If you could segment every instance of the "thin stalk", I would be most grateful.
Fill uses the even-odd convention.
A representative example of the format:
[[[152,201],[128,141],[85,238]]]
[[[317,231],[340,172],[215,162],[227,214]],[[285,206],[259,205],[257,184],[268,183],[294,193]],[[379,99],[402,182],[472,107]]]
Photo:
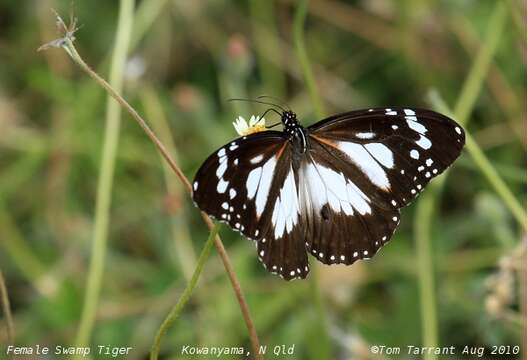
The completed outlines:
[[[423,346],[433,348],[438,346],[439,342],[438,334],[437,307],[435,295],[434,268],[432,253],[432,239],[431,232],[433,221],[433,216],[437,198],[435,195],[440,193],[446,178],[444,174],[434,187],[435,193],[424,194],[418,203],[414,227],[416,236],[416,250],[418,258],[420,299],[422,336]],[[454,118],[462,124],[466,124],[472,111],[481,89],[504,28],[506,17],[505,7],[501,2],[497,2],[490,19],[484,44],[478,53],[464,84],[454,111]],[[434,360],[438,357],[432,353],[426,353],[424,358],[428,360]]]
[[[133,32],[130,45],[130,49],[134,50],[147,32],[152,26],[159,17],[164,8],[169,0],[148,0],[140,2],[140,3],[135,14]]]
[[[76,337],[75,343],[77,347],[85,347],[90,341],[95,322],[96,313],[100,295],[104,273],[104,268],[107,249],[108,232],[110,215],[111,198],[115,165],[119,138],[121,109],[109,96],[107,101],[106,119],[100,175],[97,188],[96,206],[90,265],[88,273],[84,303],[80,323]],[[113,87],[121,91],[123,84],[124,71],[132,30],[135,0],[121,0],[120,4],[115,46],[110,73],[110,82]]]
[[[183,184],[189,195],[192,195],[192,188],[190,183],[165,147],[150,128],[145,121],[130,104],[101,77],[86,64],[78,52],[73,44],[73,35],[70,31],[66,31],[66,35],[62,38],[41,46],[39,50],[44,50],[51,47],[61,46],[78,66],[91,77],[113,97],[132,117],[155,145],[169,165]],[[215,246],[222,260],[223,264],[240,307],[248,331],[252,349],[257,359],[263,359],[263,356],[258,353],[260,345],[254,324],[250,315],[249,308],[236,275],[229,257],[220,238],[217,234],[215,237]],[[212,221],[205,212],[201,212],[202,217],[209,229],[212,229],[214,225]]]
[[[490,65],[496,51],[504,29],[507,16],[507,12],[504,3],[498,0],[492,12],[492,16],[489,20],[485,40],[472,65],[468,76],[465,80],[463,87],[458,99],[459,99],[454,108],[455,119],[464,126],[468,122],[470,114],[478,97],[484,81],[489,70]]]
[[[181,295],[179,300],[169,313],[158,330],[153,343],[149,359],[154,360],[158,359],[160,349],[161,341],[164,336],[180,315],[185,305],[189,301],[193,291],[196,286],[206,261],[209,256],[211,248],[214,244],[214,239],[218,232],[221,225],[220,223],[216,223],[210,233],[207,241],[198,259],[197,264],[191,279]]]
[[[317,86],[305,45],[305,35],[304,30],[309,0],[300,0],[294,17],[293,28],[293,32],[296,54],[301,66],[304,80],[308,89],[315,112],[318,118],[322,118],[324,113],[325,113],[321,99],[319,95]]]
[[[515,196],[503,180],[484,153],[469,133],[466,133],[466,146],[467,150],[478,167],[480,171],[487,179],[496,192],[501,198],[504,203],[511,212],[525,232],[527,232],[527,213]]]
[[[494,167],[483,151],[475,141],[471,135],[471,134],[465,131],[467,152],[469,153],[478,169],[486,178],[495,191],[518,222],[525,232],[527,232],[527,211],[526,211]],[[434,107],[447,115],[453,116],[447,106],[437,94],[431,100]]]
[[[516,1],[517,0],[507,0],[507,3],[511,17],[512,17],[515,28],[520,38],[523,43],[523,45],[527,47],[527,25],[523,16]]]
[[[7,334],[7,338],[8,344],[14,345],[14,336],[15,338],[14,324],[11,311],[9,299],[8,292],[4,277],[2,272],[0,269],[0,300],[6,323]]]
[[[279,98],[285,96],[286,80],[283,72],[279,70],[276,66],[263,56],[266,48],[273,49],[271,50],[277,57],[283,57],[279,44],[274,41],[269,41],[269,36],[265,32],[267,31],[274,38],[280,38],[276,26],[276,18],[273,11],[275,4],[275,0],[260,1],[262,0],[251,0],[249,3],[253,36],[255,41],[257,61],[260,74],[264,84],[270,84],[266,89],[273,92],[273,95]]]
[[[31,247],[22,235],[14,223],[10,215],[6,210],[1,200],[0,201],[0,232],[2,239],[1,244],[14,263],[20,270],[22,275],[33,284],[40,291],[38,284],[39,279],[46,273],[46,266],[32,250]]]
[[[177,248],[176,255],[179,261],[185,280],[189,282],[196,264],[196,255],[193,248],[188,228],[185,222],[185,215],[184,211],[179,211],[171,216],[170,223],[174,241]],[[160,100],[149,86],[147,86],[141,95],[141,101],[144,107],[145,115],[151,119],[151,123],[153,130],[157,132],[171,154],[177,160],[178,154],[165,113]],[[164,178],[166,184],[168,196],[179,198],[183,192],[180,184],[173,176],[170,168],[166,162],[162,162]]]
[[[414,224],[416,252],[418,272],[417,270],[419,286],[421,318],[421,325],[423,346],[431,346],[436,347],[438,344],[438,324],[436,306],[436,297],[432,248],[431,229],[433,225],[433,218],[435,203],[436,188],[432,188],[425,193],[421,195],[419,202],[418,201]],[[436,356],[429,356],[430,360]]]

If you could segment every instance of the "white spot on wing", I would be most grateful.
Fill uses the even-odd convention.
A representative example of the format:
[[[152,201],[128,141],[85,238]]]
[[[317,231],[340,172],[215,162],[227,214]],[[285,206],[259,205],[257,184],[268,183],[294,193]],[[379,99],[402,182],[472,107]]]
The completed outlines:
[[[415,111],[414,111],[410,109],[404,109],[405,116],[406,115],[411,115],[409,116],[415,115]]]
[[[220,179],[222,178],[227,168],[227,161],[223,161],[225,162],[220,163],[220,165],[217,169],[216,172],[216,176]]]
[[[217,154],[220,158],[226,155],[226,153],[225,148],[223,148],[219,150]]]
[[[229,191],[230,200],[231,199],[233,199],[236,195],[237,193],[235,189],[231,188]]]
[[[414,149],[410,151],[410,156],[414,159],[419,159],[419,152],[415,149]]]
[[[366,133],[357,133],[354,135],[358,138],[363,139],[372,139],[377,134],[369,132],[364,132]]]
[[[229,183],[230,182],[225,181],[222,179],[220,179],[217,186],[217,192],[220,193],[224,193],[226,190]]]
[[[292,169],[290,170],[276,200],[272,215],[272,222],[274,226],[275,233],[274,234],[276,239],[282,237],[285,230],[288,234],[292,231],[293,227],[298,221],[298,217],[299,208],[297,192]]]
[[[261,176],[262,171],[262,167],[258,167],[254,169],[249,173],[246,185],[247,191],[247,196],[250,200],[251,199],[255,196]]]
[[[259,155],[255,157],[250,160],[250,161],[252,164],[256,164],[260,162],[263,158],[263,155]]]
[[[385,171],[384,170],[362,145],[349,142],[338,142],[338,148],[346,154],[353,163],[354,163],[362,170],[372,183],[381,188],[387,190],[391,187]]]
[[[417,141],[416,142],[417,145],[426,150],[430,148],[432,145],[431,141],[426,137],[422,135],[420,135],[420,139]]]
[[[381,143],[373,143],[364,145],[366,148],[373,156],[378,161],[384,166],[388,168],[392,168],[394,164],[393,157],[393,153],[388,147]]]
[[[256,198],[256,212],[259,217],[263,213],[267,200],[269,193],[270,188],[273,178],[274,170],[276,165],[276,161],[275,157],[271,157],[264,165],[263,168],[260,184]]]
[[[415,120],[408,119],[408,116],[407,118],[407,123],[410,128],[415,131],[419,133],[424,134],[427,132],[427,129],[420,123]]]
[[[460,127],[456,126],[455,129],[455,130],[460,136],[462,133]]]

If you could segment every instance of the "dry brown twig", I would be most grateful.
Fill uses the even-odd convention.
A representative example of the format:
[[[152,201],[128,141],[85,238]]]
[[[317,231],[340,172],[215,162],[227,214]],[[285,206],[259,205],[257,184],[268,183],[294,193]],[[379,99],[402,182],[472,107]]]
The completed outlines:
[[[76,26],[77,20],[72,13],[70,17],[70,24],[68,27],[58,13],[54,10],[57,25],[63,36],[39,47],[36,51],[41,51],[53,48],[60,48],[64,49],[75,63],[109,93],[132,117],[139,125],[158,149],[163,157],[182,183],[190,196],[192,193],[192,188],[190,183],[163,144],[149,127],[146,122],[128,102],[109,85],[109,83],[100,76],[85,63],[73,44],[75,40],[75,32],[80,28]],[[240,307],[249,335],[254,356],[259,359],[263,358],[259,353],[260,344],[253,321],[250,315],[249,308],[236,275],[229,257],[220,238],[217,234],[213,242],[224,265]],[[202,211],[201,215],[210,230],[214,227],[212,220]]]

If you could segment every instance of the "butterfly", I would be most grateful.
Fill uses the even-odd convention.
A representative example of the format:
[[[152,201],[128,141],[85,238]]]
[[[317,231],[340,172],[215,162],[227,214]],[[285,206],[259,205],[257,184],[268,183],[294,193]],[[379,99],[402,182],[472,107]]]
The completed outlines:
[[[238,138],[223,146],[207,158],[198,171],[193,182],[193,200],[198,207],[210,216],[228,225],[256,243],[258,257],[267,270],[289,280],[306,277],[309,272],[308,253],[324,264],[352,264],[357,260],[370,258],[389,241],[400,221],[400,208],[408,205],[432,179],[447,169],[460,154],[465,142],[465,135],[461,126],[446,116],[430,110],[403,108],[378,108],[353,111],[331,116],[305,128],[300,125],[294,112],[282,108],[280,114],[283,131],[261,131]]]

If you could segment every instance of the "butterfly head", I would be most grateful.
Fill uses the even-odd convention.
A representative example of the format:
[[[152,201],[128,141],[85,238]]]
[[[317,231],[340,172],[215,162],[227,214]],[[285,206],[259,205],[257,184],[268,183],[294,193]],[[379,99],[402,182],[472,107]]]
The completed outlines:
[[[294,143],[298,144],[298,148],[302,154],[307,150],[307,142],[304,128],[300,125],[294,112],[288,110],[283,112],[282,113],[281,120],[284,128],[284,132]]]
[[[284,127],[284,131],[293,134],[300,128],[300,126],[297,120],[297,117],[295,113],[289,110],[287,111],[282,112],[281,121],[282,122]]]

